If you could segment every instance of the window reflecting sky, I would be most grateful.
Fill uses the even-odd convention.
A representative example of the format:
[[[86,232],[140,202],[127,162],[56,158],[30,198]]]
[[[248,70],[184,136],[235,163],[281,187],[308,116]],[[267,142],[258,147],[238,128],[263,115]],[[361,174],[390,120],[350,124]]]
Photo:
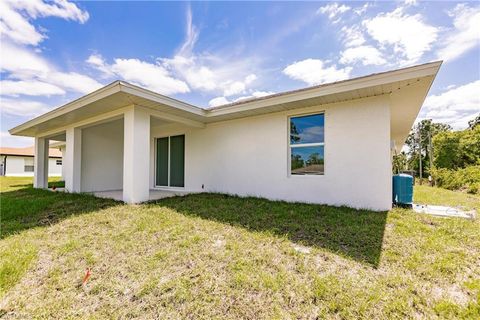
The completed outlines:
[[[290,120],[290,131],[291,129],[290,140],[291,144],[312,143],[320,143],[324,142],[324,114],[317,114],[313,115],[298,117],[292,117]]]

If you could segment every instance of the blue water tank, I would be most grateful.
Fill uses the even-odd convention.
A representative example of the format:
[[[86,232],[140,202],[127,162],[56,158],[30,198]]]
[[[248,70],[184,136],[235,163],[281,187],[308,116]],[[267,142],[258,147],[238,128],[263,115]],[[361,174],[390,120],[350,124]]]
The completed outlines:
[[[413,178],[411,175],[403,174],[399,174],[397,175],[393,175],[393,203],[402,206],[412,206],[413,202]]]

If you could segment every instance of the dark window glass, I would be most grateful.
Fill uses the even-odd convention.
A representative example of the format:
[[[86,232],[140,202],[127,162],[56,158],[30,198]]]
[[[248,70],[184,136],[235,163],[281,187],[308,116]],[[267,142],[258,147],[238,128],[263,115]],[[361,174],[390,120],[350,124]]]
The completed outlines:
[[[169,141],[167,136],[166,138],[161,138],[157,139],[156,162],[156,185],[161,186],[168,186],[168,145]]]
[[[291,148],[291,175],[305,175],[309,174],[320,175],[324,173],[324,146],[312,146],[310,147],[297,147]]]
[[[179,136],[174,136],[170,137],[170,186],[177,187],[184,187],[184,148],[184,141],[185,135],[181,135]]]
[[[317,114],[311,115],[298,117],[294,117],[290,118],[290,144],[293,145],[297,144],[314,143],[324,143],[324,114]]]

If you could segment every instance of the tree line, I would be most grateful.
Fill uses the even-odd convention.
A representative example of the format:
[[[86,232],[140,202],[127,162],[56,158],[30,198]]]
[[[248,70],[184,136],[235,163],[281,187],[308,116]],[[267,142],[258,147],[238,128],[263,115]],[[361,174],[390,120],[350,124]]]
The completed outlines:
[[[443,176],[449,171],[459,171],[463,169],[470,168],[467,173],[476,175],[476,171],[480,172],[480,114],[469,122],[469,126],[464,130],[454,131],[450,125],[442,123],[436,123],[429,119],[423,120],[414,126],[406,141],[406,148],[400,153],[393,156],[393,171],[396,173],[408,170],[415,172],[416,176],[420,176],[421,172],[423,177],[431,176],[434,181],[444,178]],[[480,177],[474,176],[474,180],[478,178],[480,185]],[[473,170],[469,167],[475,167]]]

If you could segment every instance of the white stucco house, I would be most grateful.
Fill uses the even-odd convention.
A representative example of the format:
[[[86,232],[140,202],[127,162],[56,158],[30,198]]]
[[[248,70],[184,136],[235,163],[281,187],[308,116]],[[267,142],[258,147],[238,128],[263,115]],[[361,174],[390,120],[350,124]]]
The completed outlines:
[[[34,176],[34,146],[23,148],[5,147],[0,147],[0,176]],[[51,148],[49,151],[48,168],[48,176],[62,176],[62,155],[59,150]]]
[[[391,158],[393,149],[402,147],[442,62],[433,62],[402,69],[251,99],[213,108],[201,108],[139,87],[122,81],[118,81],[11,129],[10,134],[35,137],[35,188],[46,188],[48,167],[47,154],[49,140],[64,141],[66,145],[64,156],[66,191],[103,193],[122,198],[126,203],[137,203],[154,198],[161,192],[216,192],[263,197],[270,199],[338,205],[379,210],[389,210],[392,204]]]

